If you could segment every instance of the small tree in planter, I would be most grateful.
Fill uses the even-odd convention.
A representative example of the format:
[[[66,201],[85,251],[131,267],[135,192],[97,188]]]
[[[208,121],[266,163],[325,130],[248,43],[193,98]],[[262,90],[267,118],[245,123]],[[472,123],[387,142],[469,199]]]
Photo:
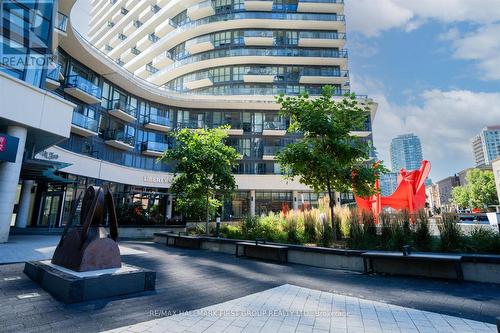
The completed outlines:
[[[204,206],[206,226],[205,231],[210,232],[208,228],[210,217],[222,203],[215,196],[216,194],[229,195],[234,191],[236,185],[232,170],[236,163],[238,155],[235,149],[226,145],[224,141],[228,136],[227,131],[228,127],[222,127],[208,130],[200,129],[196,130],[182,129],[173,134],[176,141],[175,147],[164,152],[160,160],[174,163],[174,176],[171,189],[176,196],[176,203],[180,210],[186,214],[197,212],[201,215],[200,208]]]
[[[367,197],[376,193],[375,181],[380,173],[385,172],[385,168],[381,164],[377,164],[373,167],[367,163],[371,147],[369,142],[352,134],[353,132],[362,130],[364,125],[370,114],[370,105],[359,103],[354,94],[345,97],[341,100],[337,101],[333,99],[332,86],[325,86],[320,98],[311,98],[306,94],[294,97],[279,96],[277,100],[281,105],[281,114],[292,121],[289,130],[302,133],[303,137],[295,142],[286,146],[282,151],[277,154],[277,160],[285,170],[289,178],[298,178],[301,183],[311,187],[318,192],[327,191],[329,199],[329,204],[334,241],[337,239],[337,224],[334,218],[334,209],[335,203],[334,192],[346,193],[352,190],[362,197]]]

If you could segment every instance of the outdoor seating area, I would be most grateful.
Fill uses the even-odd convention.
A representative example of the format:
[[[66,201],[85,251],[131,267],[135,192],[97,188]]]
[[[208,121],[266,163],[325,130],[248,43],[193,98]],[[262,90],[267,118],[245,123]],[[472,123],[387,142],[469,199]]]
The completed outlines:
[[[265,240],[256,240],[254,243],[250,242],[236,242],[236,248],[235,253],[236,257],[240,257],[240,256],[252,258],[259,259],[274,261],[281,263],[288,263],[288,246],[266,244]]]

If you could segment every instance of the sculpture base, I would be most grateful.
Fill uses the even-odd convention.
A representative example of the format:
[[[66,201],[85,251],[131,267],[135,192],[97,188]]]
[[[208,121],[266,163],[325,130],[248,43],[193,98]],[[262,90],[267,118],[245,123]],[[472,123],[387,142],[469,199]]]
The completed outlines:
[[[32,280],[37,283],[45,290],[57,299],[65,303],[73,303],[105,298],[114,296],[125,295],[145,291],[155,290],[156,272],[149,270],[129,265],[123,264],[121,268],[82,272],[73,271],[53,264],[48,260],[46,261],[38,261],[28,262],[25,264],[24,273]]]

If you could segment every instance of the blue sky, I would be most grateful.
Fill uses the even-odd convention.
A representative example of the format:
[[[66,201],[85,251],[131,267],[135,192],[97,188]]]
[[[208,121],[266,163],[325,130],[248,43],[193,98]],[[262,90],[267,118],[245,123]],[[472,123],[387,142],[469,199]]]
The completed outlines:
[[[430,160],[433,167],[431,177],[436,181],[474,165],[470,141],[484,126],[500,124],[500,0],[346,0],[348,43],[350,58],[351,87],[355,92],[369,95],[380,105],[374,124],[374,140],[379,156],[390,168],[389,147],[391,139],[399,134],[414,133],[420,137],[423,145],[424,158]]]
[[[390,140],[398,134],[413,133],[421,138],[425,158],[431,161],[433,168],[430,176],[436,181],[474,165],[470,143],[471,138],[487,125],[500,125],[500,0],[345,0],[346,9],[351,89],[360,94],[367,94],[380,104],[374,124],[374,140],[379,156],[390,168],[389,149]],[[82,32],[86,31],[88,22],[89,0],[79,0],[73,12],[74,25]]]

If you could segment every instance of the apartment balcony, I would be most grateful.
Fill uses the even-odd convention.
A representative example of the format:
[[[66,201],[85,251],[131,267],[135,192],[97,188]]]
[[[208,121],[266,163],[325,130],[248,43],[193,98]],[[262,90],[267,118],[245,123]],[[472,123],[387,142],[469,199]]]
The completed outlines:
[[[256,69],[252,69],[245,75],[243,75],[243,81],[246,83],[273,83],[275,80],[276,75],[273,71],[264,69],[262,70]]]
[[[161,9],[159,6],[155,5],[150,5],[139,14],[138,18],[141,22],[145,22],[149,20],[152,17]]]
[[[154,31],[157,36],[161,38],[162,37],[163,37],[172,31],[176,28],[174,24],[171,19],[168,19],[156,27]]]
[[[159,70],[158,69],[151,65],[151,63],[140,67],[139,69],[134,72],[134,76],[135,75],[143,79],[147,79],[150,75],[155,73]]]
[[[80,76],[76,75],[72,75],[68,77],[65,85],[64,92],[88,104],[96,104],[101,102],[102,91],[100,87],[87,80]]]
[[[245,31],[244,34],[244,39],[245,45],[250,46],[273,46],[275,42],[275,38],[274,35],[272,31]]]
[[[120,10],[111,17],[111,21],[116,22],[120,21],[124,16],[128,14],[129,11],[125,8],[123,6]]]
[[[227,130],[227,134],[233,136],[240,136],[244,134],[244,130],[241,128],[235,128],[231,127],[231,128]]]
[[[139,28],[141,27],[143,23],[141,21],[137,20],[133,20],[126,25],[123,30],[123,34],[127,35],[131,35],[134,32]]]
[[[168,144],[166,143],[161,142],[145,141],[147,142],[142,142],[141,146],[141,150],[142,154],[149,156],[157,157],[162,156],[165,151],[168,150]]]
[[[178,120],[176,129],[190,129],[194,130],[199,129],[204,129],[206,128],[205,123],[203,120],[186,120],[184,121],[179,121]]]
[[[157,68],[162,68],[169,65],[173,64],[174,60],[172,58],[171,54],[167,51],[166,51],[161,54],[155,57],[152,62],[152,65]]]
[[[114,48],[127,38],[127,36],[121,33],[117,34],[117,35],[110,39],[109,44],[110,46]]]
[[[60,81],[64,80],[64,76],[62,75],[60,70],[61,68],[59,64],[51,63],[50,62],[48,70],[47,68],[47,74],[45,82],[45,87],[50,90],[55,90],[60,87]]]
[[[298,0],[297,12],[302,13],[300,12],[309,13],[343,13],[344,7],[344,0]]]
[[[206,35],[204,36],[189,40],[185,43],[185,48],[190,54],[194,54],[212,50],[214,49],[214,45],[212,41],[212,39],[210,35]]]
[[[135,47],[133,47],[121,54],[120,59],[124,62],[126,63],[134,58],[142,52]]]
[[[170,129],[170,121],[168,117],[166,117],[158,115],[148,115],[144,117],[144,126],[145,128],[161,132],[168,132]]]
[[[127,151],[134,148],[134,136],[127,133],[121,130],[108,130],[105,134],[105,144],[118,149]]]
[[[212,2],[211,0],[207,0],[193,6],[189,7],[187,11],[187,15],[192,19],[190,20],[196,20],[210,16],[215,15],[215,10],[213,6],[212,7]]]
[[[56,16],[55,23],[55,30],[56,32],[61,34],[64,36],[66,36],[67,26],[68,21],[68,17],[65,15],[59,12],[58,11]]]
[[[344,48],[346,41],[346,33],[328,32],[304,32],[299,32],[299,36],[298,47],[307,47],[330,48]]]
[[[126,122],[133,122],[137,121],[136,114],[137,109],[121,101],[112,101],[112,107],[108,112],[109,114]]]
[[[142,38],[137,42],[136,48],[140,50],[140,51],[144,51],[153,44],[157,42],[160,38],[153,33],[149,34],[148,34]]]
[[[285,136],[287,131],[287,124],[281,121],[268,121],[264,123],[264,128],[262,134],[262,135],[267,136]]]
[[[71,132],[81,136],[86,137],[96,136],[98,133],[98,129],[99,121],[95,119],[89,117],[75,111],[74,110],[72,118]]]
[[[203,75],[198,78],[192,81],[186,82],[184,82],[184,88],[188,90],[192,90],[200,88],[208,87],[213,86],[213,82],[211,78],[207,75]]]
[[[323,70],[319,70],[312,68],[305,68],[300,74],[299,83],[304,84],[346,84],[349,80],[349,72],[344,70],[329,70],[327,71]]]
[[[275,158],[278,152],[284,148],[280,146],[264,146],[264,150],[262,158],[264,160],[275,160]]]
[[[273,7],[273,0],[245,0],[244,2],[244,6],[246,11],[272,11]]]

